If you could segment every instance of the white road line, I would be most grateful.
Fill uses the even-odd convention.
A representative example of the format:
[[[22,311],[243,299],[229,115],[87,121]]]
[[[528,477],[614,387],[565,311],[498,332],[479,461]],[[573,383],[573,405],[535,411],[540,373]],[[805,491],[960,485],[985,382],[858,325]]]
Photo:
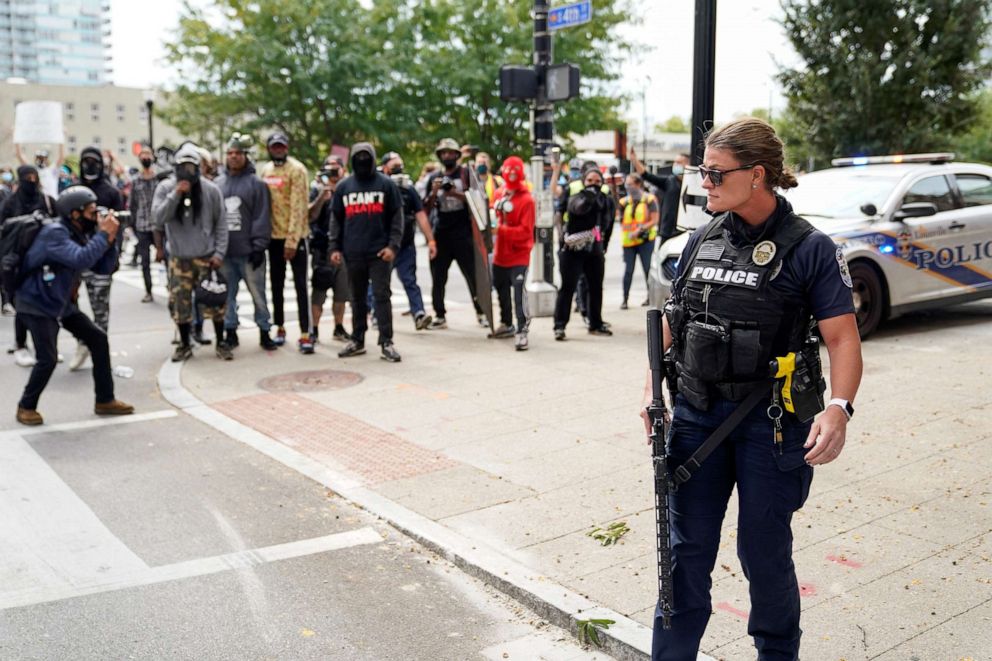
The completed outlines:
[[[121,574],[117,573],[70,586],[26,589],[0,592],[0,610],[51,602],[83,596],[162,583],[258,566],[262,564],[381,542],[383,537],[370,526],[355,530],[251,550],[246,550],[157,567],[141,569]]]
[[[65,590],[103,578],[109,574],[126,573],[147,569],[147,565],[104,526],[97,516],[69,487],[23,438],[8,435],[0,441],[0,590],[7,592],[40,587],[44,589]]]
[[[125,416],[118,416],[49,425],[43,425],[38,427],[19,430],[0,432],[0,440],[8,436],[21,437],[56,432],[64,432],[77,431],[95,428],[144,422],[177,417],[178,411],[169,409]]]

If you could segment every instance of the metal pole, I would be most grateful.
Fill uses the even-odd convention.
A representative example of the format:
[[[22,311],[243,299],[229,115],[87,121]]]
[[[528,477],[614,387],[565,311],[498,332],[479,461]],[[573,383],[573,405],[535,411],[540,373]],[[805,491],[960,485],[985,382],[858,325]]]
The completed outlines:
[[[705,134],[712,125],[714,109],[715,51],[717,0],[696,0],[695,9],[694,60],[693,97],[691,128],[691,144],[690,154],[693,165],[702,162],[702,147]]]
[[[544,167],[549,161],[554,132],[553,123],[554,104],[547,100],[547,67],[552,63],[552,36],[548,28],[549,4],[547,0],[534,0],[533,19],[534,66],[537,79],[536,97],[531,108],[532,174],[536,194],[536,239],[532,261],[533,265],[528,290],[534,316],[550,316],[553,312],[556,291],[554,287],[553,226],[553,203],[550,189],[544,186]]]
[[[148,119],[148,127],[149,145],[152,149],[154,154],[153,124],[153,109],[154,103],[152,99],[146,100],[146,104]]]

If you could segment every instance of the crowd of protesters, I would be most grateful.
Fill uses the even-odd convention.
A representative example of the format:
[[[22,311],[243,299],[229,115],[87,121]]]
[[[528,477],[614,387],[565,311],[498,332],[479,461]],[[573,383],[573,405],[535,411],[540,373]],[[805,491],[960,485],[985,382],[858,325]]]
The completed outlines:
[[[168,281],[168,309],[176,328],[173,362],[191,358],[196,344],[213,344],[218,359],[231,360],[240,345],[238,295],[242,282],[250,294],[260,348],[273,352],[288,342],[284,289],[288,269],[293,280],[299,328],[295,343],[301,354],[312,354],[321,338],[320,321],[330,291],[333,331],[325,337],[345,344],[338,353],[342,359],[363,354],[369,326],[377,331],[380,356],[391,363],[402,360],[393,340],[391,273],[397,272],[417,332],[447,329],[446,288],[452,265],[457,265],[470,291],[476,320],[495,339],[512,338],[518,351],[529,349],[528,269],[535,240],[536,204],[523,160],[512,155],[497,166],[489,155],[447,137],[436,146],[436,160],[424,165],[415,181],[406,171],[402,155],[392,150],[379,157],[370,143],[354,144],[348,158],[331,153],[313,177],[291,153],[290,137],[278,131],[265,140],[263,155],[250,137],[236,133],[228,140],[222,164],[192,142],[174,151],[140,147],[139,167],[127,172],[111,152],[89,146],[81,151],[77,174],[59,153],[54,163],[40,150],[29,164],[18,145],[19,168],[0,172],[0,222],[38,212],[70,224],[74,214],[60,211],[59,197],[82,188],[92,193],[98,213],[120,220],[120,231],[102,232],[114,256],[109,269],[102,254],[99,270],[75,260],[67,310],[75,316],[78,285],[85,285],[93,323],[106,337],[110,326],[110,287],[128,241],[134,242],[130,266],[141,268],[145,303],[153,303],[153,263],[164,263]],[[549,181],[553,192],[560,286],[554,311],[554,339],[564,340],[574,303],[590,335],[612,335],[602,311],[605,260],[615,226],[619,230],[624,267],[622,309],[626,309],[638,261],[646,278],[654,244],[673,235],[683,156],[668,177],[648,174],[631,149],[632,172],[625,177],[594,162],[569,162],[566,169],[554,158]],[[15,315],[14,361],[25,367],[35,366],[42,357],[37,338],[33,355],[27,341],[30,327],[15,294],[5,292],[4,312]],[[424,238],[431,276],[429,297],[417,281],[417,230]],[[68,366],[78,370],[91,359],[93,337],[87,327]],[[484,311],[477,287],[492,286],[499,309],[493,321]],[[89,210],[76,208],[83,227],[93,231]],[[488,261],[488,279],[478,277],[478,260]],[[51,341],[46,337],[44,371],[49,371]],[[477,195],[487,216],[482,219],[470,196]],[[86,246],[85,232],[70,233],[79,246]],[[214,329],[212,339],[203,331],[206,319]],[[344,327],[349,305],[352,327]]]

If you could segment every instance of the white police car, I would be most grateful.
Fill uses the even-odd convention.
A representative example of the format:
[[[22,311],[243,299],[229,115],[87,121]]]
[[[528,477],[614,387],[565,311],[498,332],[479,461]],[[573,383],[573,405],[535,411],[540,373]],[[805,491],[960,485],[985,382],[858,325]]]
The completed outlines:
[[[832,237],[841,247],[850,269],[858,327],[862,337],[871,334],[883,320],[914,310],[949,305],[992,296],[992,167],[979,164],[953,162],[954,154],[940,153],[835,159],[831,168],[799,176],[799,186],[785,193],[795,212]],[[652,305],[661,306],[667,297],[673,275],[690,232],[686,231],[663,244],[654,254],[649,284]],[[706,196],[697,175],[686,174],[678,226],[690,231],[709,219],[702,211]]]

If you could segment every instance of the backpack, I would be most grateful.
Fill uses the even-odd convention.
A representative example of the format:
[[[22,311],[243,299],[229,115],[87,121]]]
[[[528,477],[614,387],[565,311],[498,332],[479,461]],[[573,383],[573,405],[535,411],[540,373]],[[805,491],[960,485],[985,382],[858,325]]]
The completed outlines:
[[[40,211],[36,211],[31,214],[9,218],[4,222],[0,231],[0,286],[5,300],[13,300],[14,293],[27,275],[21,268],[29,249],[42,228],[54,220]]]

